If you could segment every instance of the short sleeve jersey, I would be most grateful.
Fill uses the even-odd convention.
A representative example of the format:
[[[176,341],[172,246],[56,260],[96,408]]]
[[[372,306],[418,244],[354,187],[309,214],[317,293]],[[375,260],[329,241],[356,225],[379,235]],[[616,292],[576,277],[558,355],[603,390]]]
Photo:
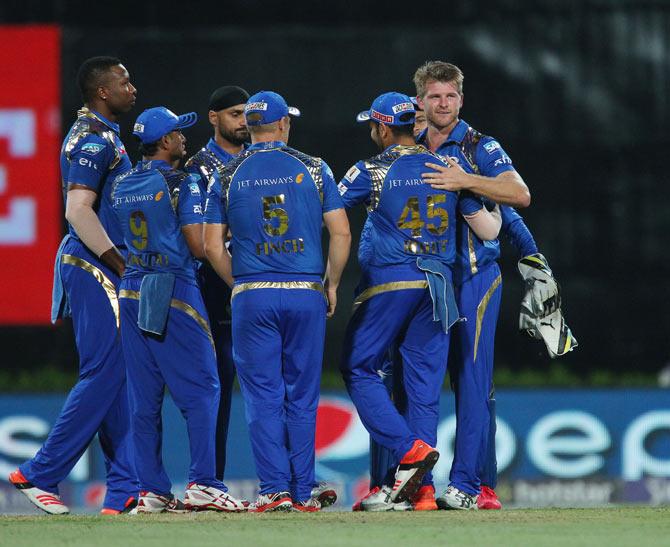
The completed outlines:
[[[70,185],[84,186],[96,192],[98,197],[93,207],[103,227],[114,244],[118,246],[123,245],[123,237],[112,208],[111,197],[112,184],[116,177],[133,168],[119,135],[119,126],[84,106],[78,113],[77,119],[69,131],[61,148],[60,161],[64,201],[67,201],[67,192]],[[75,238],[79,238],[72,226],[68,226],[69,232]]]
[[[130,277],[159,272],[170,272],[183,279],[195,282],[195,271],[196,263],[181,231],[182,226],[203,223],[203,195],[196,176],[174,169],[165,161],[141,161],[134,169],[116,179],[113,190],[113,206],[128,249],[127,263],[125,276]]]
[[[428,162],[447,165],[443,159],[420,145],[414,146],[393,145],[377,156],[356,163],[346,174],[337,187],[347,208],[364,202],[368,210],[368,218],[362,232],[359,248],[359,263],[363,266],[382,266],[415,263],[418,255],[437,258],[449,266],[454,263],[456,252],[455,227],[456,213],[471,214],[483,208],[482,201],[469,196],[459,199],[459,193],[437,190],[422,181],[421,174],[429,169],[424,164]]]
[[[481,134],[462,120],[459,120],[447,139],[436,151],[440,156],[463,157],[473,173],[488,177],[495,177],[504,172],[514,170],[513,162],[495,138]],[[458,236],[457,262],[454,272],[456,281],[460,282],[475,274],[482,268],[498,259],[500,255],[499,240],[483,241],[478,238],[465,222],[460,222],[457,228]],[[427,130],[418,137],[417,142],[425,143]]]
[[[232,233],[232,252],[233,277],[237,278],[270,279],[278,274],[299,275],[322,275],[324,269],[321,244],[322,217],[324,213],[343,207],[331,170],[322,159],[313,157],[291,148],[280,141],[253,144],[226,166],[220,181],[214,180],[209,185],[205,222],[229,225]]]

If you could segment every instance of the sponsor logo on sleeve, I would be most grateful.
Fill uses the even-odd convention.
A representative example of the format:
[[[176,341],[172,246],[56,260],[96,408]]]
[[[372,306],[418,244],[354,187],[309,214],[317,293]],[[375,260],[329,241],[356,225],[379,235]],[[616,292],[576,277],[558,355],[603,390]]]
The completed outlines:
[[[344,177],[348,182],[352,183],[357,177],[360,173],[360,168],[359,170],[356,166],[352,166],[347,172]]]
[[[337,187],[338,189],[338,191],[341,196],[343,195],[347,192],[348,188],[344,183],[345,182],[340,182]]]
[[[90,155],[95,155],[104,150],[105,146],[101,144],[95,143],[86,143],[81,148],[82,152],[86,153]]]
[[[494,162],[494,166],[498,166],[508,164],[506,165],[511,165],[512,161],[510,157],[505,154],[504,153],[501,157]]]
[[[492,154],[495,150],[500,149],[500,144],[496,141],[492,141],[483,145],[485,150],[490,154]]]

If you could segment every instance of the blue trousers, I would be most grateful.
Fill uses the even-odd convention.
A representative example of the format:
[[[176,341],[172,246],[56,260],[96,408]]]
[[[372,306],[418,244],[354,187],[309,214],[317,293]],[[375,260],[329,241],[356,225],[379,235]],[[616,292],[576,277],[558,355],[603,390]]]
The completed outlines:
[[[123,509],[128,498],[138,494],[138,486],[131,460],[132,451],[125,367],[117,325],[118,305],[116,290],[119,279],[77,240],[71,238],[64,248],[60,263],[61,275],[71,310],[73,326],[79,358],[79,376],[44,444],[33,458],[19,466],[27,480],[44,490],[57,493],[59,484],[68,475],[97,433],[103,453],[107,475],[104,507],[119,510]]]
[[[200,272],[199,279],[205,304],[210,321],[212,334],[215,346],[217,365],[221,390],[219,407],[217,416],[216,439],[216,477],[220,480],[224,479],[226,460],[226,453],[235,370],[232,352],[232,339],[230,307],[231,290],[219,276],[208,265],[202,265]]]
[[[362,303],[354,313],[347,328],[341,367],[346,386],[364,425],[374,441],[392,452],[396,465],[417,439],[421,439],[435,447],[439,414],[439,397],[447,366],[449,334],[442,332],[440,323],[433,321],[433,308],[428,289],[403,289],[376,294]],[[402,378],[407,397],[405,413],[401,414],[395,406],[379,372],[387,365],[389,347],[398,346],[404,364]]]
[[[290,490],[294,501],[306,501],[310,496],[315,480],[315,432],[325,333],[326,305],[323,295],[314,289],[263,288],[243,291],[233,297],[233,354],[243,395],[253,454],[262,494]]]
[[[165,471],[162,460],[162,405],[165,387],[169,389],[175,403],[186,420],[191,460],[188,477],[189,482],[226,489],[216,478],[215,447],[215,434],[220,391],[215,354],[206,312],[199,287],[195,284],[177,279],[164,335],[159,336],[141,331],[137,325],[141,277],[122,280],[120,295],[123,347],[127,365],[128,388],[132,420],[132,433],[135,450],[134,462],[141,489],[168,496],[171,491],[171,483]]]
[[[493,386],[494,340],[502,293],[500,268],[495,262],[457,287],[457,297],[460,314],[468,320],[457,324],[454,331],[455,341],[450,365],[456,396],[456,410],[457,422],[454,458],[450,474],[450,482],[461,490],[473,495],[478,495],[482,481],[488,486],[495,487],[495,457],[495,402],[492,398]]]

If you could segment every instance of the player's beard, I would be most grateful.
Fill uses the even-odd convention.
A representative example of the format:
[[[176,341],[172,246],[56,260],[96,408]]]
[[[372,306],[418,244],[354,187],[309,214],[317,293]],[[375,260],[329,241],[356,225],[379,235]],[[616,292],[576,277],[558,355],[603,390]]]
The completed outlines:
[[[225,128],[220,126],[218,128],[220,136],[232,144],[238,146],[243,144],[249,141],[249,131],[245,128],[239,128],[233,131],[229,131]]]

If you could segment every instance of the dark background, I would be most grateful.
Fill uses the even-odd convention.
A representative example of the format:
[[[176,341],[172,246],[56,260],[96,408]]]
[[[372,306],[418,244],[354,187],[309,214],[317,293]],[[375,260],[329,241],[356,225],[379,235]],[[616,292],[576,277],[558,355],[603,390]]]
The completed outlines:
[[[121,121],[124,139],[133,159],[138,159],[129,129],[142,109],[162,104],[179,113],[196,110],[202,119],[187,135],[190,154],[205,143],[211,132],[206,120],[207,100],[213,88],[236,83],[252,93],[262,89],[276,90],[304,113],[293,125],[291,146],[325,158],[339,179],[353,162],[376,152],[365,127],[357,126],[353,117],[383,91],[395,90],[413,94],[412,75],[418,66],[430,58],[451,61],[465,72],[463,118],[480,131],[498,138],[532,191],[532,206],[521,212],[562,285],[565,316],[581,346],[560,360],[560,366],[583,378],[603,373],[616,377],[632,371],[653,374],[670,358],[670,327],[667,250],[670,219],[667,165],[670,145],[670,3],[637,1],[515,1],[428,3],[358,2],[353,9],[343,3],[251,1],[239,2],[42,2],[28,0],[0,4],[0,23],[56,23],[62,25],[63,133],[69,128],[80,102],[74,79],[79,64],[90,56],[108,54],[122,58],[138,91],[136,110]],[[503,255],[504,293],[497,336],[496,366],[515,374],[527,369],[548,370],[552,365],[542,344],[517,334],[518,308],[522,292],[514,251],[506,244]],[[48,365],[65,370],[75,369],[76,357],[70,326],[51,328],[0,328],[4,370],[22,370]],[[329,325],[325,366],[335,369],[358,271],[355,259],[351,259],[341,292],[337,316]],[[359,233],[364,214],[362,210],[352,213],[354,240]]]

